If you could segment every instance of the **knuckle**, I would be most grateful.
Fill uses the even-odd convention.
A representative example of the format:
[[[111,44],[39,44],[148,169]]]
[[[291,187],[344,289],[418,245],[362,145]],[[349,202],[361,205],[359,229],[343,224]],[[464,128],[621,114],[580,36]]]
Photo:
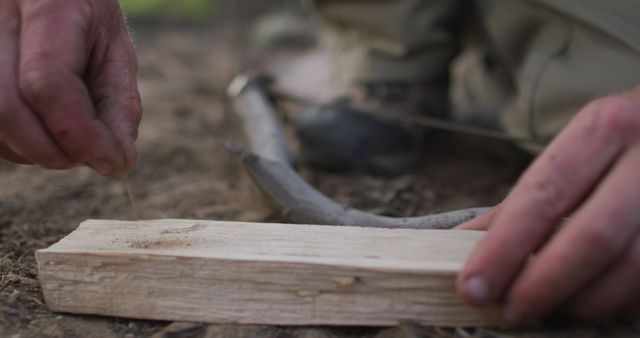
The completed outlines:
[[[596,100],[586,109],[591,112],[591,117],[593,126],[592,129],[596,132],[602,134],[606,137],[619,136],[629,136],[637,134],[640,127],[640,107],[637,101],[631,98],[623,96],[612,96]]]
[[[553,220],[561,214],[563,206],[561,202],[565,200],[566,190],[560,176],[556,176],[554,177],[542,177],[534,180],[529,184],[530,194],[535,206],[539,209],[540,216],[548,220]]]
[[[31,65],[24,67],[20,74],[19,83],[19,89],[27,101],[38,101],[47,100],[51,95],[52,91],[56,89],[59,84],[55,73],[52,69],[48,69],[45,65]]]

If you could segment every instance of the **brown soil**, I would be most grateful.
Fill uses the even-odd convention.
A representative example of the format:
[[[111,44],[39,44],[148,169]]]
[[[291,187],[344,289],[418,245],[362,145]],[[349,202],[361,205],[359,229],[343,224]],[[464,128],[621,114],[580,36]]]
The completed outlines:
[[[283,221],[279,215],[271,211],[262,200],[234,157],[222,146],[225,140],[243,141],[237,122],[224,107],[224,88],[239,67],[223,25],[209,28],[184,26],[144,25],[136,28],[141,71],[140,86],[144,101],[145,115],[139,139],[140,165],[128,178],[134,199],[129,201],[124,177],[104,178],[84,168],[58,172],[0,162],[0,318],[0,337],[361,337],[447,337],[566,336],[595,337],[632,335],[640,331],[631,324],[602,323],[589,324],[554,322],[531,331],[521,332],[472,329],[447,329],[419,327],[407,323],[394,328],[302,328],[175,323],[59,314],[50,312],[43,303],[36,273],[34,251],[48,246],[66,235],[85,219],[132,219],[183,218],[248,221]],[[527,158],[510,146],[481,139],[435,132],[424,154],[424,166],[415,174],[393,179],[381,179],[358,174],[334,174],[303,168],[306,177],[321,190],[345,204],[375,212],[394,215],[413,215],[459,208],[495,204],[501,200],[527,163]],[[295,54],[282,53],[275,54],[280,58]]]

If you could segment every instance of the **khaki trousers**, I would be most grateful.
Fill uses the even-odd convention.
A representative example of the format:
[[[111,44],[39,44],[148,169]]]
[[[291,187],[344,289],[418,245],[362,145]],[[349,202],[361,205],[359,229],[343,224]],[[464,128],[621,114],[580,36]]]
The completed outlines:
[[[334,57],[336,72],[342,80],[349,83],[368,82],[434,82],[453,73],[453,106],[458,110],[471,109],[490,110],[499,115],[502,127],[512,135],[548,141],[562,129],[582,106],[594,98],[630,89],[640,84],[640,3],[636,0],[316,0],[315,4],[324,22],[324,41]],[[473,52],[461,53],[461,46],[472,47]]]

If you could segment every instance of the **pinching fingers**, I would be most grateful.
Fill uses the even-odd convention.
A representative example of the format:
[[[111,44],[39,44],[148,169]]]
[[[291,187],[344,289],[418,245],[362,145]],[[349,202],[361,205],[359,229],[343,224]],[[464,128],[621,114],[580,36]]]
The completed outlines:
[[[61,3],[57,1],[37,1],[29,0],[21,3],[21,13],[22,23],[20,39],[19,86],[21,95],[32,111],[36,113],[54,140],[74,162],[85,163],[104,175],[112,175],[126,167],[126,160],[120,145],[111,131],[98,119],[91,94],[85,83],[84,77],[92,46],[90,26],[91,10],[86,1],[71,1]],[[57,34],[50,34],[53,29]]]

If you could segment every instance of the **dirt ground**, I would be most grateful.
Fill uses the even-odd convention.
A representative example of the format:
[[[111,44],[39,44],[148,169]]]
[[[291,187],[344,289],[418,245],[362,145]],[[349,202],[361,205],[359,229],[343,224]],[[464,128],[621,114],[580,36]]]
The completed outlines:
[[[246,221],[284,221],[266,206],[237,161],[223,146],[223,141],[243,142],[236,118],[224,106],[224,92],[227,84],[240,67],[239,54],[231,47],[245,37],[230,33],[229,25],[222,23],[207,26],[146,24],[134,25],[140,64],[140,83],[145,113],[138,142],[141,155],[140,166],[127,177],[134,197],[129,201],[124,177],[104,178],[84,168],[58,172],[0,162],[0,337],[548,337],[581,337],[638,336],[640,325],[628,323],[572,323],[556,320],[530,331],[510,331],[467,328],[449,329],[422,327],[406,324],[391,328],[303,328],[198,324],[133,320],[52,313],[44,305],[37,279],[34,251],[52,244],[70,232],[82,221],[90,218],[135,220],[139,219],[182,218]],[[528,162],[528,158],[512,147],[501,143],[443,133],[434,133],[424,154],[423,167],[414,174],[392,179],[375,178],[359,174],[335,174],[304,168],[306,177],[322,191],[343,203],[370,211],[392,215],[414,215],[466,207],[493,205],[501,200]],[[294,50],[262,54],[277,59],[276,65],[295,56],[302,48],[298,44]]]

